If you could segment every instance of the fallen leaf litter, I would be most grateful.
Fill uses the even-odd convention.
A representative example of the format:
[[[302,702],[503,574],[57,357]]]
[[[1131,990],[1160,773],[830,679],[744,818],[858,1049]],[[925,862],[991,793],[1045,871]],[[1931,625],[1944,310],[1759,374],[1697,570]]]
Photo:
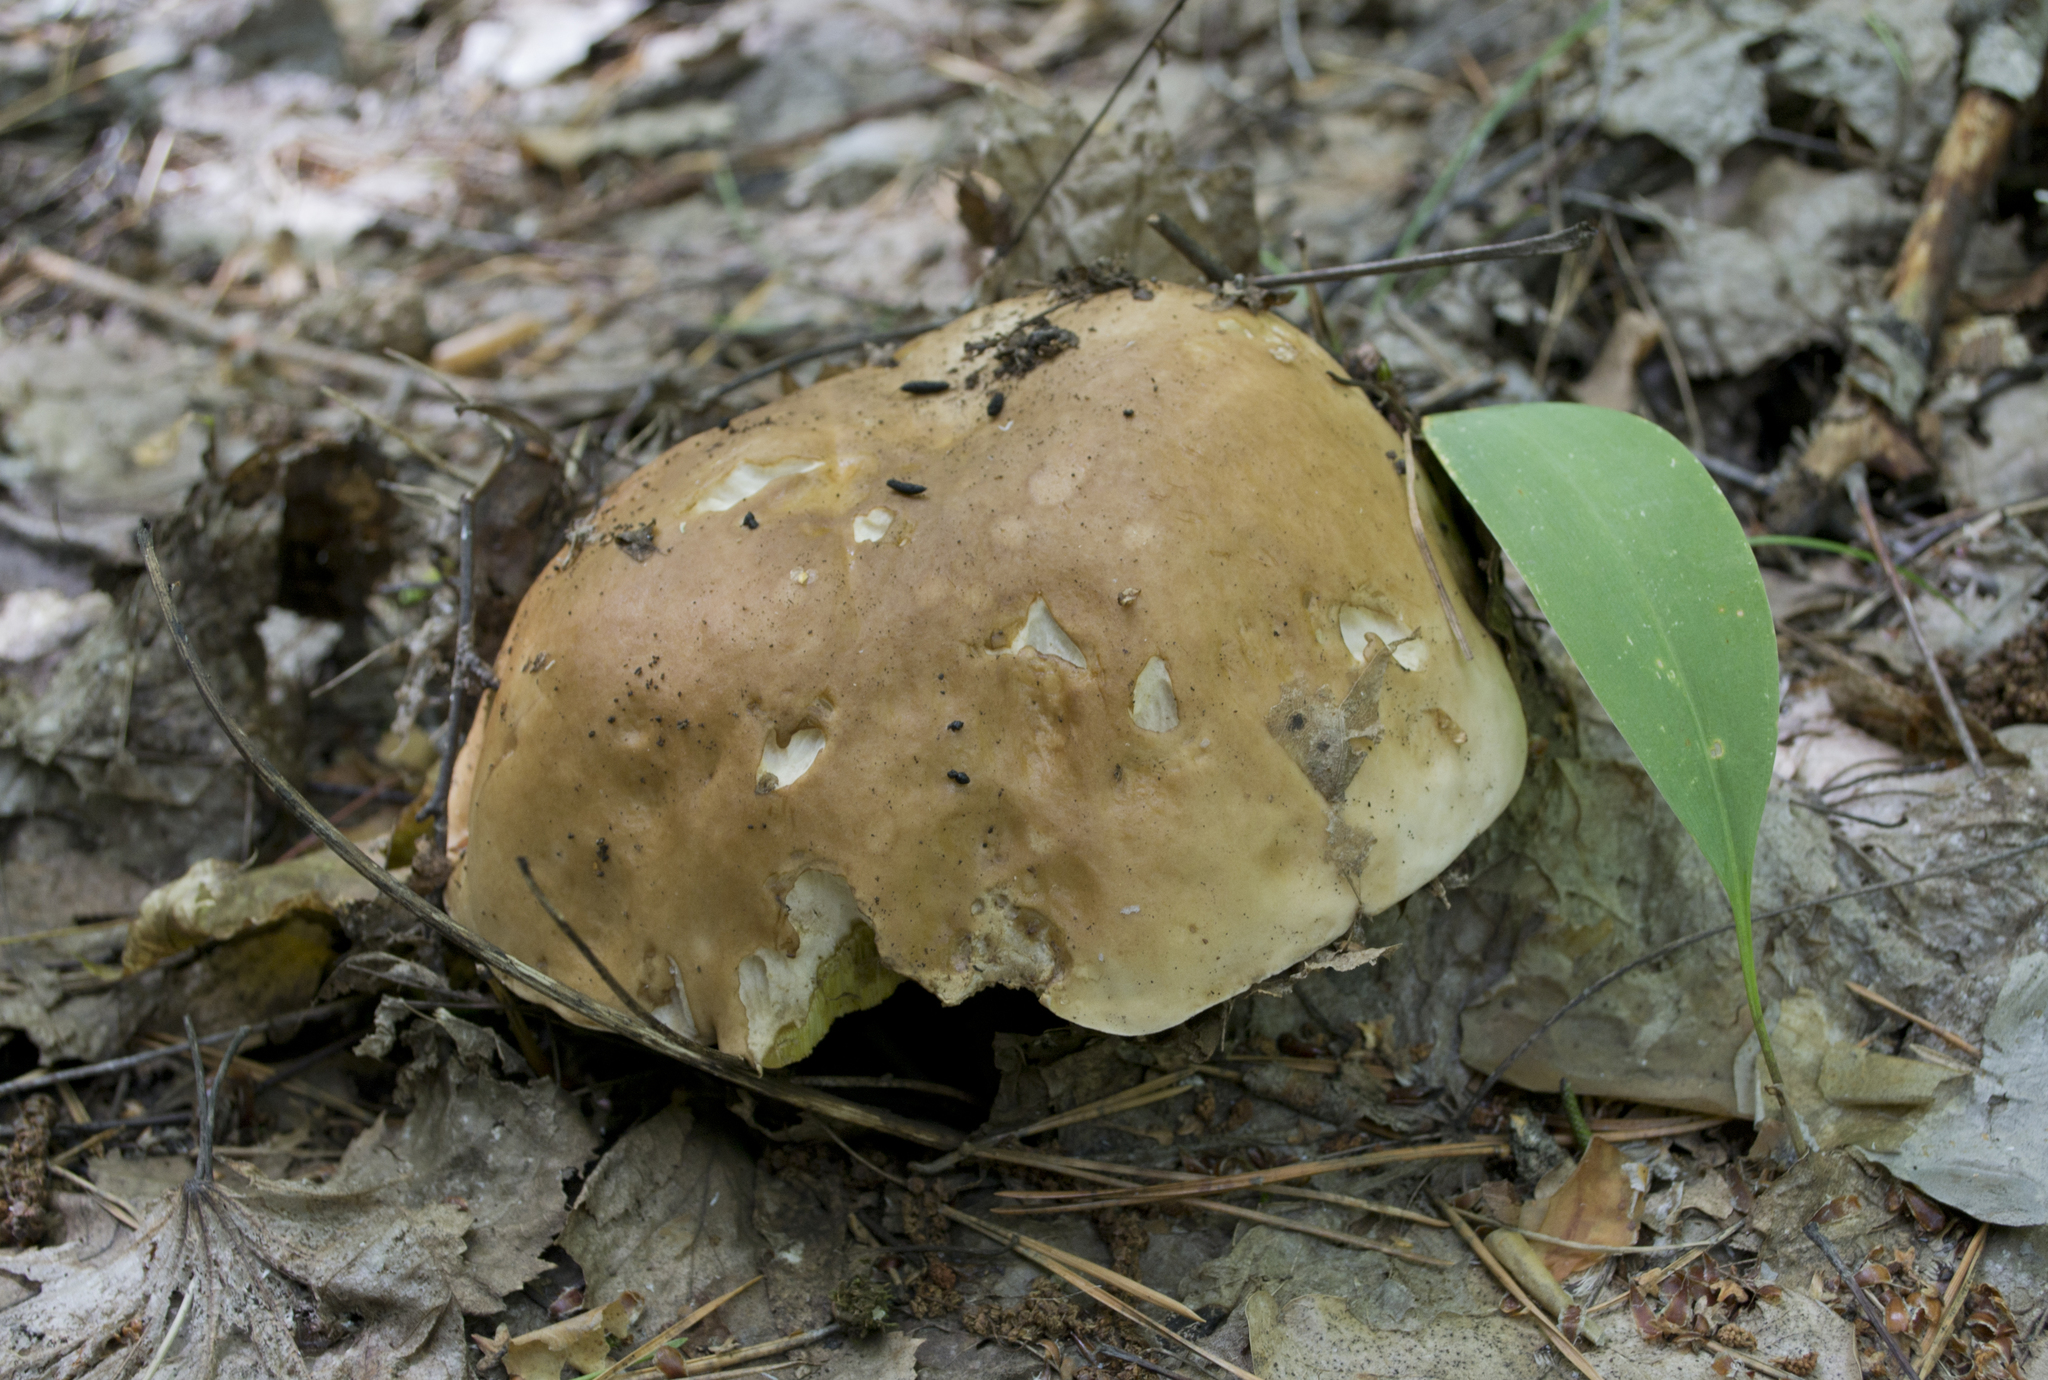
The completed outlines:
[[[1149,14],[936,8],[900,24],[867,5],[510,6],[393,19],[337,4],[296,25],[276,6],[176,4],[20,23],[0,102],[7,212],[31,237],[0,259],[4,703],[0,703],[0,1027],[7,1039],[0,1339],[22,1373],[537,1374],[1114,1375],[1532,1374],[1539,1339],[1436,1216],[1518,1235],[1568,1276],[1559,1332],[1597,1374],[1856,1375],[1889,1350],[1855,1304],[1860,1288],[1921,1375],[2016,1377],[2035,1364],[2047,1287],[2023,1235],[2040,1215],[2038,957],[2038,644],[2042,635],[2040,215],[2020,166],[1948,152],[1944,136],[2007,123],[2037,139],[2025,26],[1928,7],[1673,6],[1566,51],[1518,111],[1498,102],[1577,13],[1344,18],[1309,8],[1176,19],[1148,58]],[[847,367],[882,367],[915,322],[1044,286],[1046,312],[1106,293],[1156,301],[1160,281],[1251,277],[1294,225],[1320,265],[1535,233],[1550,208],[1614,220],[1565,265],[1476,263],[1272,308],[1334,336],[1389,413],[1584,385],[1689,437],[1749,523],[1784,525],[1840,443],[1855,428],[1902,594],[1867,563],[1810,547],[1763,554],[1789,680],[1760,875],[1766,909],[1846,893],[1766,927],[1787,1072],[1832,1148],[1793,1165],[1769,1122],[1714,940],[1625,975],[1561,1018],[1469,1109],[1474,1082],[1579,991],[1644,954],[1722,923],[1695,859],[1507,570],[1466,632],[1515,637],[1527,665],[1531,773],[1510,811],[1441,880],[1215,1015],[1141,1039],[1095,1039],[1020,1007],[955,1028],[927,1010],[897,1080],[845,1097],[697,1059],[696,1073],[563,1023],[510,968],[477,963],[392,897],[300,876],[318,855],[216,734],[164,634],[129,533],[150,515],[193,640],[236,720],[361,842],[431,881],[436,763],[458,624],[490,658],[537,570],[612,547],[633,567],[660,565],[690,524],[573,525],[673,442]],[[981,374],[900,384],[907,410],[974,388],[984,429],[1029,424],[1045,363],[1099,348],[1040,315],[983,344]],[[1886,272],[1916,215],[1957,245],[1983,205],[1917,358],[1877,312],[1932,280]],[[1002,261],[1020,211],[1135,51],[1147,72]],[[1899,614],[1904,597],[1988,762],[1979,784]],[[644,656],[606,724],[614,732],[679,666]],[[481,476],[474,576],[460,579],[454,510]],[[1565,1076],[1591,1104],[1585,1160],[1550,1098]],[[919,721],[954,745],[995,729],[944,701]],[[1146,224],[1170,219],[1222,274],[1196,273]],[[681,713],[647,722],[663,752],[705,752]],[[626,866],[611,826],[576,841],[584,867]],[[1461,182],[1422,196],[1485,119]],[[1811,1219],[1839,1250],[1855,1288],[1806,1241]],[[926,757],[968,795],[1005,784]],[[561,674],[562,647],[540,647],[516,674]],[[1123,395],[1120,421],[1153,426],[1160,405]],[[1193,1351],[1118,1308],[1188,1327]],[[1141,591],[1120,581],[1097,594],[1131,616]],[[219,1134],[205,1179],[195,1105]]]

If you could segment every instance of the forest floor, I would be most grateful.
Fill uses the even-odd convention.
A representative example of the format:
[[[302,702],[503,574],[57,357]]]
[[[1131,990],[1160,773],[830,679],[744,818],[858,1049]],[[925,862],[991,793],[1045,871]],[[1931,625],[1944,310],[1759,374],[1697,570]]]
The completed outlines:
[[[2048,1377],[2048,197],[2048,141],[2024,6],[1862,1],[1248,0],[1011,0],[0,0],[0,1370],[31,1376],[771,1374],[845,1380],[973,1377],[1717,1375]],[[164,625],[135,534],[151,521],[195,651],[235,719],[335,826],[432,892],[435,836],[413,822],[439,779],[464,593],[487,662],[525,589],[610,488],[697,432],[888,353],[917,329],[1105,259],[1148,279],[1201,280],[1145,219],[1172,217],[1235,276],[1474,246],[1592,224],[1583,250],[1354,281],[1273,307],[1407,413],[1562,399],[1641,413],[1699,456],[1758,545],[1783,665],[1778,761],[1756,869],[1763,984],[1801,1137],[1762,1094],[1724,895],[1509,569],[1532,750],[1522,794],[1436,885],[1353,928],[1381,961],[1274,983],[1155,1037],[1098,1036],[1007,990],[947,1008],[914,988],[841,1024],[765,1093],[532,1005],[342,863],[254,775],[209,715]],[[1475,1233],[1514,1227],[1571,1304],[1555,1337],[1483,1267]],[[1924,652],[1871,542],[1907,576]],[[464,590],[457,512],[473,500],[475,570]],[[1852,461],[1875,493],[1867,523],[1842,482]]]

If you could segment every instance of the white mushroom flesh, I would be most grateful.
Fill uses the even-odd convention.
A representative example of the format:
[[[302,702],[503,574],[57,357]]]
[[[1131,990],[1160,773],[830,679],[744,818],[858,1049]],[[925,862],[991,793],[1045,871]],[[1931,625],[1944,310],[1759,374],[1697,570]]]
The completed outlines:
[[[757,781],[763,791],[786,788],[794,784],[808,772],[826,744],[826,734],[819,728],[805,728],[792,733],[785,744],[778,746],[772,731],[763,749]]]
[[[1136,678],[1133,685],[1131,715],[1133,722],[1141,729],[1156,733],[1168,732],[1179,726],[1178,706],[1167,666],[1161,658],[1154,656],[1149,660]]]
[[[1344,606],[1340,612],[1339,625],[1344,644],[1356,662],[1363,664],[1368,658],[1367,637],[1377,637],[1392,653],[1395,664],[1408,671],[1418,671],[1426,658],[1426,647],[1421,638],[1386,616],[1355,606]]]
[[[1043,598],[1039,598],[1030,606],[1024,626],[1010,645],[1009,650],[1014,654],[1027,648],[1045,656],[1057,658],[1085,670],[1088,662],[1079,647],[1054,618]]]
[[[790,459],[763,466],[744,462],[735,466],[709,488],[692,510],[696,514],[724,512],[751,498],[778,479],[811,472],[821,468],[821,462],[813,460]]]

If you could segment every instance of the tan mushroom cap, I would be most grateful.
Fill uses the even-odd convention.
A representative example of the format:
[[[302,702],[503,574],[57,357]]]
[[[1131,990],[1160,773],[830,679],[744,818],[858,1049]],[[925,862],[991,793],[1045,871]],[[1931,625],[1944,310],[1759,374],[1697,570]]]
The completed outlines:
[[[1506,806],[1524,771],[1526,732],[1507,669],[1459,586],[1472,572],[1425,482],[1417,496],[1475,657],[1463,658],[1411,533],[1391,428],[1318,347],[1276,316],[1216,306],[1206,292],[1156,285],[1148,301],[1121,290],[1048,312],[1078,342],[1021,376],[995,380],[996,351],[969,348],[1049,309],[1043,297],[982,309],[903,348],[899,367],[841,375],[684,442],[625,481],[522,603],[458,766],[451,840],[465,850],[448,893],[456,917],[600,1001],[616,999],[534,902],[515,866],[519,857],[615,976],[672,1027],[771,1067],[803,1056],[835,1015],[881,1000],[901,974],[951,1003],[996,983],[1029,989],[1062,1018],[1121,1035],[1159,1031],[1285,968],[1430,879]],[[941,380],[947,393],[904,393],[902,383]]]

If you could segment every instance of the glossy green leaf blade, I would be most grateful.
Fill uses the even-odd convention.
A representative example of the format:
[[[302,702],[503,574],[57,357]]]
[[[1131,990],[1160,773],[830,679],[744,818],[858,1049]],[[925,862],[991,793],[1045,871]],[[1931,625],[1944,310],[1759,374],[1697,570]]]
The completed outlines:
[[[1427,418],[1422,431],[1445,468],[1516,565],[1540,607],[1622,735],[1718,874],[1740,917],[1747,919],[1751,871],[1776,748],[1778,668],[1775,634],[1758,567],[1741,526],[1708,473],[1678,440],[1650,422],[1625,413],[1572,404],[1533,404],[1487,408]]]

